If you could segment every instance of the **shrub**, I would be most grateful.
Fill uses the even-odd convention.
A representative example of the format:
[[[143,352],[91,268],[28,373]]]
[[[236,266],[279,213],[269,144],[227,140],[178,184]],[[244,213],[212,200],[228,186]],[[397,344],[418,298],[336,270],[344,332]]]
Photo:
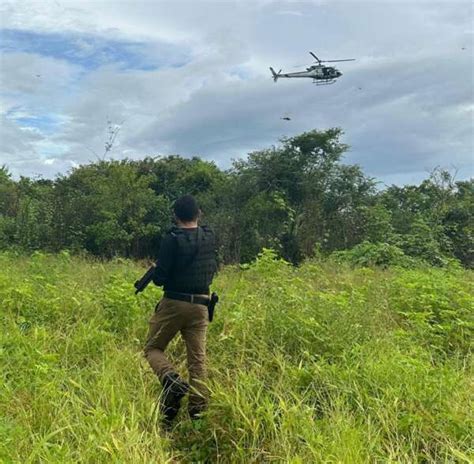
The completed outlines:
[[[396,246],[386,243],[376,243],[364,242],[349,250],[338,251],[331,254],[331,257],[338,262],[347,262],[352,265],[363,266],[381,266],[386,267],[390,265],[395,265],[407,267],[414,264],[415,260],[411,259],[404,254],[403,250]]]

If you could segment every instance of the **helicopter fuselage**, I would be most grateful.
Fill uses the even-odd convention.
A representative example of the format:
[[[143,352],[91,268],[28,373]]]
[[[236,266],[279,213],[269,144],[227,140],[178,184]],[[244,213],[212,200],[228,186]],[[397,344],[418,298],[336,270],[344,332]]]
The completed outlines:
[[[331,80],[339,77],[343,74],[334,67],[318,66],[313,66],[308,68],[304,71],[289,73],[282,73],[278,74],[278,78],[282,77],[287,78],[311,78],[315,80]]]

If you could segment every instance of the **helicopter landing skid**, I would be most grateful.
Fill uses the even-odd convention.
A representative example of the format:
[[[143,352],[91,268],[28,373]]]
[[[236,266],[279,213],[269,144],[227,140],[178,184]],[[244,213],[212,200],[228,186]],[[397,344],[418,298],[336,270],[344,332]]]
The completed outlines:
[[[316,85],[330,85],[335,83],[337,81],[334,79],[322,80],[318,80],[314,79],[313,82]]]

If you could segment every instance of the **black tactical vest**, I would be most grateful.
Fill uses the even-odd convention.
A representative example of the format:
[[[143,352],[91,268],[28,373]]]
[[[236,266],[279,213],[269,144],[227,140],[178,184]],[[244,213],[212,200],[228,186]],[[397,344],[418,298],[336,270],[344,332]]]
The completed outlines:
[[[174,237],[175,243],[175,259],[170,271],[170,275],[168,280],[164,287],[164,290],[196,294],[205,294],[209,293],[209,287],[217,270],[216,255],[216,243],[213,231],[207,227],[203,226],[193,230],[176,228],[171,229],[170,234]]]

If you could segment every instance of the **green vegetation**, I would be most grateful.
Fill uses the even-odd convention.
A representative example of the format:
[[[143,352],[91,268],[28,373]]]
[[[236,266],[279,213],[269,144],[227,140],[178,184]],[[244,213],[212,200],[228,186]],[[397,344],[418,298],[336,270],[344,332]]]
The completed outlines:
[[[252,265],[225,267],[214,285],[223,298],[209,335],[211,406],[206,417],[193,425],[183,412],[177,428],[168,436],[159,428],[155,406],[160,387],[141,355],[147,320],[161,291],[152,287],[137,298],[132,293],[132,283],[145,266],[120,258],[107,262],[70,256],[66,251],[53,256],[37,252],[30,257],[9,253],[0,254],[0,299],[1,303],[0,388],[0,463],[102,463],[199,462],[246,463],[278,462],[301,463],[390,463],[473,462],[473,441],[474,432],[471,346],[473,326],[473,272],[448,263],[445,268],[428,267],[351,268],[348,264],[312,259],[295,268],[278,259],[272,251],[265,251]],[[169,352],[177,358],[183,348],[175,342]],[[399,258],[398,252],[388,248],[385,256]]]
[[[189,192],[198,197],[204,213],[204,221],[216,229],[222,263],[244,263],[254,259],[263,247],[275,249],[287,261],[298,263],[316,253],[327,255],[335,251],[348,250],[365,242],[384,249],[398,261],[404,257],[420,259],[437,266],[444,266],[454,258],[467,267],[474,267],[474,179],[456,182],[447,171],[435,169],[430,177],[417,186],[389,187],[378,191],[376,181],[365,175],[358,166],[343,164],[342,159],[349,146],[341,143],[341,129],[329,129],[324,131],[315,130],[282,140],[278,146],[250,153],[246,159],[235,161],[229,170],[221,170],[213,163],[197,158],[185,159],[178,156],[150,157],[141,160],[103,161],[79,167],[53,180],[21,178],[17,181],[12,180],[6,167],[0,169],[0,249],[40,250],[54,252],[63,250],[84,251],[97,256],[139,258],[156,256],[161,235],[171,224],[170,205],[178,197]],[[356,254],[367,249],[367,260],[373,260],[373,247],[357,249]]]
[[[21,178],[13,181],[6,167],[0,168],[0,371],[0,462],[19,463],[280,462],[300,463],[431,462],[472,462],[474,429],[472,380],[473,296],[474,236],[474,180],[456,182],[450,174],[437,168],[421,185],[377,189],[377,182],[356,166],[341,163],[348,146],[341,142],[341,129],[316,130],[281,140],[278,146],[251,153],[226,171],[203,159],[174,156],[118,161],[104,161],[78,167],[53,180]],[[193,424],[184,416],[171,435],[160,429],[155,405],[161,390],[141,354],[148,319],[161,293],[156,287],[135,298],[132,284],[146,266],[130,258],[156,257],[163,232],[171,225],[171,202],[187,192],[198,197],[206,222],[216,229],[221,262],[228,263],[214,284],[222,299],[209,335],[211,406],[205,418]],[[183,347],[174,342],[169,351],[181,360]]]

